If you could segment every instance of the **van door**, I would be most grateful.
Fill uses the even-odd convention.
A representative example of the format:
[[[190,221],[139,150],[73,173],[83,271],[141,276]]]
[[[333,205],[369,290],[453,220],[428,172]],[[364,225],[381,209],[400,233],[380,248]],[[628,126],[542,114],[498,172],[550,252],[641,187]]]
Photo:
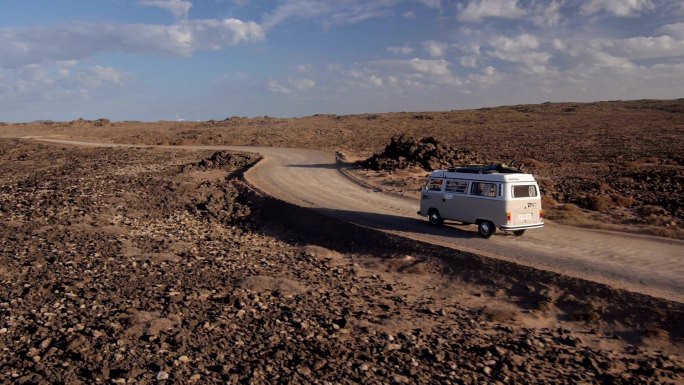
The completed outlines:
[[[443,200],[444,178],[429,178],[422,191],[421,204],[421,212],[423,215],[427,215],[429,210],[434,208],[439,211],[441,216],[443,216]]]
[[[446,182],[443,203],[443,211],[442,216],[446,219],[454,220],[462,222],[469,222],[465,217],[466,211],[465,209],[469,206],[469,199],[467,195],[468,189],[469,189],[467,180],[455,179],[447,179]]]

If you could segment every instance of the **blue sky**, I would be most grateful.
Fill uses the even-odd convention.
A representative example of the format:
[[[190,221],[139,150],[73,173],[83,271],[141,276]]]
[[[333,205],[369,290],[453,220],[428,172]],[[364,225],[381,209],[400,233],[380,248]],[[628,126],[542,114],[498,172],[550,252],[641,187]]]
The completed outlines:
[[[108,118],[114,120],[196,120],[223,119],[230,116],[304,116],[319,113],[347,114],[369,112],[447,110],[527,103],[653,98],[670,99],[684,97],[684,2],[677,0],[381,0],[371,2],[354,0],[97,0],[0,0],[0,121],[62,120]]]

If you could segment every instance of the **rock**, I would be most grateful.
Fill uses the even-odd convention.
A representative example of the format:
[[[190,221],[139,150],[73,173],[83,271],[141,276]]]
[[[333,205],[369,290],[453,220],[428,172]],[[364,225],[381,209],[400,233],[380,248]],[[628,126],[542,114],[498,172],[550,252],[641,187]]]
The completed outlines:
[[[389,343],[385,346],[385,350],[388,351],[392,351],[401,349],[401,345],[399,344]]]
[[[183,356],[178,357],[177,361],[182,364],[184,364],[190,361],[189,357],[185,355],[181,355]]]
[[[308,366],[304,365],[301,365],[297,367],[297,372],[306,377],[312,376],[311,375],[311,370]]]
[[[52,338],[47,338],[41,342],[39,346],[40,346],[41,349],[47,349],[50,345],[52,342]]]
[[[163,381],[169,379],[169,375],[167,372],[163,371],[158,371],[160,372],[157,372],[155,377],[157,381]]]

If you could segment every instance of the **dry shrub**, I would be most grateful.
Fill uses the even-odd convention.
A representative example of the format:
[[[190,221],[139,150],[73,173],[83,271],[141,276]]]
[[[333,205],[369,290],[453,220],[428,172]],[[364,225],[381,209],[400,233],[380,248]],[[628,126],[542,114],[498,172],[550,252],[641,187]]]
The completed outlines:
[[[643,216],[651,216],[653,215],[658,216],[667,215],[668,213],[666,209],[660,206],[654,205],[645,205],[639,208],[639,214]]]
[[[642,166],[643,162],[639,160],[634,160],[636,161],[631,161],[625,162],[622,164],[625,168],[635,170],[637,170]]]
[[[587,204],[589,208],[594,211],[602,212],[606,212],[615,205],[613,200],[608,196],[601,194],[597,194],[595,195],[591,195],[587,197]]]
[[[613,194],[612,198],[616,206],[621,207],[630,207],[634,205],[635,201],[632,197],[626,197],[620,194]]]
[[[545,209],[545,217],[551,220],[575,220],[579,219],[584,218],[584,214],[580,208],[573,204],[567,203],[568,204],[559,205],[553,208]]]
[[[546,195],[542,195],[542,207],[546,210],[556,207],[559,203],[554,199],[550,196]]]
[[[621,165],[629,169],[639,169],[647,165],[657,165],[661,163],[661,160],[657,157],[649,157],[647,158],[642,158],[630,161],[625,162]]]

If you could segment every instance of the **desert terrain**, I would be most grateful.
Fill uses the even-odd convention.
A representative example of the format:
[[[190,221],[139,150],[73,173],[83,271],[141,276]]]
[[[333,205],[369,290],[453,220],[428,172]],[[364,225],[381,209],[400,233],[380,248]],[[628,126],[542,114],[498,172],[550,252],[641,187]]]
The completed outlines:
[[[143,147],[95,148],[5,138],[0,141],[0,259],[0,377],[4,383],[377,383],[684,383],[682,352],[684,305],[675,298],[644,295],[627,288],[565,275],[356,225],[326,211],[249,185],[259,174],[257,154]],[[383,151],[393,136],[434,137],[449,148],[464,149],[481,161],[517,159],[544,181],[547,204],[564,223],[681,238],[684,100],[518,106],[472,111],[319,116],[298,119],[240,118],[198,123],[81,121],[0,126],[2,137],[38,136],[99,142],[163,145],[254,145],[334,150],[346,165]],[[412,164],[407,168],[347,170],[379,192],[412,197],[427,171]]]
[[[48,122],[0,126],[0,136],[44,135],[100,142],[169,145],[243,145],[321,149],[340,152],[351,162],[365,159],[384,150],[394,136],[401,135],[418,140],[429,136],[457,151],[465,151],[481,162],[516,162],[538,177],[545,193],[545,208],[548,218],[569,225],[648,234],[684,239],[684,183],[682,130],[684,126],[684,99],[574,103],[550,103],[442,112],[404,112],[339,116],[322,114],[308,117],[286,119],[269,117],[247,118],[234,116],[218,121],[196,122],[111,122],[106,119],[92,121]],[[360,175],[381,188],[413,197],[428,171],[416,167],[398,170],[359,170]]]

